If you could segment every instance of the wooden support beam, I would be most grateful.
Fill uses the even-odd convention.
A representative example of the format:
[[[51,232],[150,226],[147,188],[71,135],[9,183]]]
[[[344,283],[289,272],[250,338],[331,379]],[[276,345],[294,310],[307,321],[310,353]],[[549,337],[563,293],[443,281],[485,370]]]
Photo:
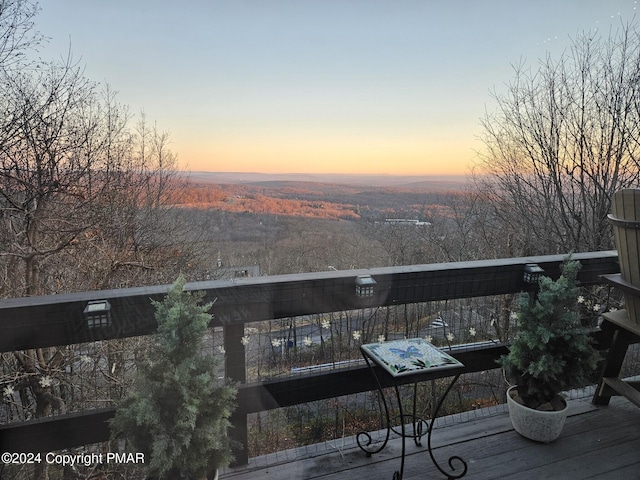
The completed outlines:
[[[115,414],[115,408],[104,408],[43,419],[16,423],[0,426],[0,452],[46,452],[102,442],[109,440],[110,432],[108,422]]]

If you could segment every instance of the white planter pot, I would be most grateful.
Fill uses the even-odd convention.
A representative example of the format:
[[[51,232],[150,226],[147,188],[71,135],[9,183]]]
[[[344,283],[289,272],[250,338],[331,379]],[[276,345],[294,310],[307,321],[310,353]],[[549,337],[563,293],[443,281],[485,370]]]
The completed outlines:
[[[529,408],[515,401],[512,397],[514,393],[515,385],[507,390],[507,400],[510,418],[514,429],[520,434],[525,437],[535,441],[547,443],[554,441],[560,436],[567,417],[568,406],[564,400],[565,408],[559,411],[541,411]]]

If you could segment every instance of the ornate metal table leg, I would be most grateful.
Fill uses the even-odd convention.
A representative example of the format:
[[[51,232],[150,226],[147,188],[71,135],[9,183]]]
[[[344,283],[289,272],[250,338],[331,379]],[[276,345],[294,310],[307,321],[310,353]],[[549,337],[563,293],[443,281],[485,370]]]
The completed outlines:
[[[396,400],[398,404],[400,425],[400,432],[391,427],[391,430],[393,430],[401,436],[402,446],[400,469],[393,474],[393,480],[398,480],[402,479],[404,470],[404,465],[406,454],[406,438],[412,437],[416,446],[421,446],[421,438],[423,435],[423,426],[427,422],[417,415],[417,392],[418,382],[414,382],[413,386],[412,415],[405,415],[398,384],[394,384],[394,388],[396,393]],[[410,419],[412,426],[412,433],[410,436],[406,431],[406,419]]]
[[[378,453],[384,449],[389,439],[391,431],[391,421],[388,407],[381,384],[370,363],[370,360],[364,355],[365,360],[375,379],[378,386],[378,393],[379,397],[378,401],[382,416],[384,409],[384,414],[386,434],[385,438],[381,445],[377,448],[366,448],[371,446],[372,442],[372,436],[366,431],[357,432],[356,441],[360,449],[369,457],[373,454]],[[364,437],[364,441],[360,440]]]
[[[423,425],[427,423],[421,418],[417,416],[417,396],[418,382],[414,382],[413,391],[413,404],[412,417],[413,436],[414,442],[416,446],[422,446],[421,439],[423,435]]]
[[[447,477],[448,480],[458,479],[464,476],[467,472],[467,464],[460,456],[451,456],[448,460],[449,468],[454,472],[448,472],[441,468],[434,456],[431,444],[431,436],[434,424],[440,409],[451,389],[459,377],[461,375],[456,375],[449,385],[445,392],[441,397],[434,414],[428,429],[427,441],[429,454],[433,463],[440,472]],[[453,464],[457,462],[457,463],[461,464],[462,470],[460,473],[455,473],[457,467]]]
[[[402,400],[399,389],[398,385],[394,381],[394,386],[399,412],[399,416],[401,429],[400,433],[402,446],[401,447],[401,458],[400,469],[393,474],[392,480],[401,480],[403,476],[404,466],[406,451],[406,446],[405,442],[407,437],[405,429],[405,416],[403,411]],[[415,401],[415,389],[414,391],[414,403]],[[413,421],[414,425],[415,425],[415,420]]]

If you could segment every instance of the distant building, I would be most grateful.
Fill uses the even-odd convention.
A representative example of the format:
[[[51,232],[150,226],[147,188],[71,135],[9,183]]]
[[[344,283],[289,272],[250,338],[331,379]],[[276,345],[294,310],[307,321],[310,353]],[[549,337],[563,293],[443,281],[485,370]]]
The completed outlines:
[[[397,218],[399,219],[391,218],[389,219],[385,219],[384,223],[389,224],[411,225],[418,226],[430,226],[431,224],[430,222],[420,221],[416,219],[405,219]]]
[[[228,280],[236,278],[255,277],[260,276],[260,266],[256,265],[232,267],[227,267],[222,264],[222,262],[218,262],[215,270],[207,272],[203,276],[203,280]]]
[[[229,278],[252,277],[256,277],[260,276],[260,269],[259,265],[249,265],[251,266],[231,267],[222,267],[221,270],[224,274],[222,278]]]

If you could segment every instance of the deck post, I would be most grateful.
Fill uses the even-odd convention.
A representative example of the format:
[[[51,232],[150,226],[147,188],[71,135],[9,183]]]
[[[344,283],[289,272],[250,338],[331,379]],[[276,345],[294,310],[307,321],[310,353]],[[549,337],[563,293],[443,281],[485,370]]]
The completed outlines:
[[[243,341],[244,333],[244,323],[223,325],[223,334],[224,348],[226,353],[225,372],[225,376],[230,380],[237,383],[246,383],[246,363],[245,346]],[[229,434],[231,439],[242,445],[242,448],[237,448],[233,451],[235,459],[232,466],[248,465],[248,431],[247,416],[245,412],[241,410],[236,410],[231,416],[230,420],[233,427]]]

